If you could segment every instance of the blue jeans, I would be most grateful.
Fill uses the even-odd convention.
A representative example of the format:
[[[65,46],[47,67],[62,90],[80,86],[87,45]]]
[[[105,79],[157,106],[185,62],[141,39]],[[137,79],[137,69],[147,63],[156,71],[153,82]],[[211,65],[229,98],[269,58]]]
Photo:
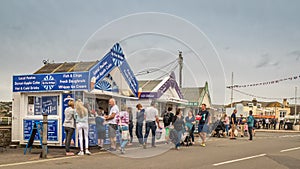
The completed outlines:
[[[248,127],[248,130],[250,138],[248,139],[252,140],[252,136],[253,138],[252,133],[253,127]]]
[[[229,125],[227,124],[226,123],[225,128],[227,135],[228,135],[229,131],[228,133],[229,129]]]
[[[183,134],[183,130],[179,130],[179,131],[176,130],[178,138],[178,141],[176,145],[176,148],[180,146],[181,139]]]
[[[143,123],[138,123],[137,121],[136,126],[136,134],[140,144],[143,144],[143,135],[142,131],[143,127]]]
[[[76,129],[68,127],[64,127],[66,135],[65,138],[66,136],[65,144],[66,152],[70,152],[70,145],[74,131]]]
[[[146,145],[147,141],[147,139],[151,128],[152,136],[152,146],[155,146],[155,137],[156,127],[157,129],[155,121],[151,121],[153,122],[146,122],[146,132],[144,138],[144,142]]]
[[[120,132],[120,144],[121,148],[125,148],[125,147],[128,142],[128,140],[123,140],[122,137],[122,132]],[[124,131],[128,130],[128,126],[123,126],[122,125],[121,130]]]
[[[133,132],[132,134],[133,128],[134,126],[132,122],[130,123],[129,124],[129,129],[130,139],[130,143],[132,143],[133,139]]]

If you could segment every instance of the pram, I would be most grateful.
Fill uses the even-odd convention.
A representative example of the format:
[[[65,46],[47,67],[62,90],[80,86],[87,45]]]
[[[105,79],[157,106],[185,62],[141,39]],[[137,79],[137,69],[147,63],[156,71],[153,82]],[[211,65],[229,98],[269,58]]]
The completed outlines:
[[[222,121],[218,121],[217,123],[216,121],[216,126],[214,130],[211,135],[211,136],[215,137],[219,137],[223,136],[224,137],[226,136],[226,132],[225,129],[226,131],[224,123]]]
[[[178,135],[176,130],[174,129],[170,129],[170,132],[169,137],[172,143],[176,145],[179,141],[178,139]]]
[[[182,138],[181,143],[181,145],[190,146],[192,145],[192,139],[191,135],[193,124],[187,123],[186,123],[185,127],[185,131]]]

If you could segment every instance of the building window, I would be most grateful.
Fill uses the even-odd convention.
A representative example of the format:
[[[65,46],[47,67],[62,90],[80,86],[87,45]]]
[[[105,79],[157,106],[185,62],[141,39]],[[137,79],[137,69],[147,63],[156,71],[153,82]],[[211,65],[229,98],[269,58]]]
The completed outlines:
[[[57,115],[58,113],[58,108],[59,96],[28,96],[27,113],[27,115],[31,116],[32,115],[41,115],[44,113],[48,114],[49,115]]]
[[[262,104],[261,106],[261,103],[258,103],[257,106],[257,108],[261,108]]]
[[[248,103],[248,107],[253,107],[253,103]]]
[[[286,111],[280,111],[280,117],[283,118],[286,116]]]
[[[27,115],[33,115],[34,113],[34,96],[28,96],[27,112]]]

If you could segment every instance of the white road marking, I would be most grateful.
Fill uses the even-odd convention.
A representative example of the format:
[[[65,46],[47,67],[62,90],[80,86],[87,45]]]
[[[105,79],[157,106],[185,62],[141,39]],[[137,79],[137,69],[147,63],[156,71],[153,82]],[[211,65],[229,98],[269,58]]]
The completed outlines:
[[[299,137],[300,135],[285,135],[283,136],[279,136],[279,138],[284,138],[295,137]]]
[[[252,156],[238,159],[227,161],[219,163],[214,164],[212,165],[217,166],[230,163],[241,161],[250,159],[264,156],[267,154],[260,154],[258,155]]]
[[[297,147],[293,148],[282,150],[279,152],[286,152],[295,150],[300,149],[300,147]]]
[[[19,162],[15,163],[4,164],[0,165],[0,169],[2,167],[15,166],[27,164],[33,164],[38,163],[52,161],[61,160],[73,158],[83,157],[81,156],[73,155],[75,156],[69,156],[57,158],[45,159],[34,161]],[[91,154],[93,155],[98,154],[103,154],[108,152],[98,152],[96,153]]]

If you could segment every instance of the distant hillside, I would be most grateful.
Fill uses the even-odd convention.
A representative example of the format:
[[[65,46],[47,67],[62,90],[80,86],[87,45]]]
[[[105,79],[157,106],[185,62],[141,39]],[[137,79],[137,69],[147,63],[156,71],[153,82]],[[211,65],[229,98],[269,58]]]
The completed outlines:
[[[0,116],[4,116],[9,115],[12,110],[12,102],[0,102]]]

